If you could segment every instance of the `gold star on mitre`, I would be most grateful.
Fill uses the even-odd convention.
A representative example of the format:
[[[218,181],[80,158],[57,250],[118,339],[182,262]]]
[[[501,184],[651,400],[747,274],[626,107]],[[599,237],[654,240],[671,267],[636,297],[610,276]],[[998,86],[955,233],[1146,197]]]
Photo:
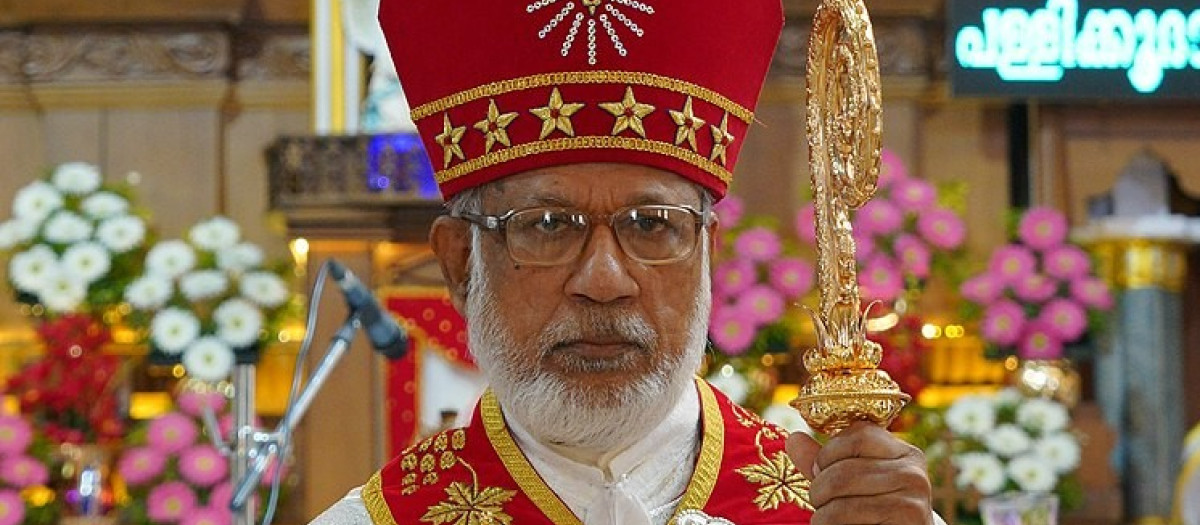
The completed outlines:
[[[726,156],[727,148],[734,140],[734,136],[728,132],[728,113],[726,112],[723,117],[720,126],[711,126],[714,144],[710,160],[715,162],[719,157],[722,164],[727,163]]]
[[[556,86],[552,92],[547,106],[529,110],[533,114],[542,119],[542,127],[539,139],[545,139],[557,129],[569,136],[575,136],[570,117],[586,105],[582,103],[564,103],[559,91]]]
[[[678,127],[675,139],[675,145],[681,145],[685,139],[693,151],[697,151],[696,134],[697,131],[703,128],[706,123],[705,121],[695,116],[693,109],[693,101],[690,95],[686,100],[682,111],[669,110],[669,114]]]
[[[612,133],[613,137],[627,129],[631,129],[642,137],[646,137],[642,119],[654,111],[655,107],[650,105],[637,102],[632,92],[632,87],[627,87],[623,99],[618,102],[599,103],[600,107],[616,117]]]
[[[456,156],[461,160],[465,160],[464,154],[459,143],[465,134],[466,126],[453,127],[450,121],[447,113],[444,113],[443,132],[435,137],[438,144],[442,146],[444,157],[444,168],[449,166],[452,158]]]
[[[485,153],[489,153],[495,143],[499,143],[506,147],[510,147],[511,143],[506,130],[507,126],[517,118],[518,114],[514,112],[506,113],[500,113],[494,99],[490,99],[489,106],[486,118],[474,124],[475,128],[484,133],[486,140],[485,149]]]

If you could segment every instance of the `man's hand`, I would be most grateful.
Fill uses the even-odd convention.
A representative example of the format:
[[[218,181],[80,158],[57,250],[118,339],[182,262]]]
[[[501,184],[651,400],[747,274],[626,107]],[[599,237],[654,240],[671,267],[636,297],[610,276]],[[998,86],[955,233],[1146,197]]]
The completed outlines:
[[[810,500],[815,510],[811,525],[889,524],[894,525],[931,525],[933,521],[930,501],[931,491],[924,455],[919,449],[898,439],[882,428],[866,422],[857,422],[841,432],[822,447],[809,435],[797,432],[789,436],[786,448],[795,465],[811,483]]]

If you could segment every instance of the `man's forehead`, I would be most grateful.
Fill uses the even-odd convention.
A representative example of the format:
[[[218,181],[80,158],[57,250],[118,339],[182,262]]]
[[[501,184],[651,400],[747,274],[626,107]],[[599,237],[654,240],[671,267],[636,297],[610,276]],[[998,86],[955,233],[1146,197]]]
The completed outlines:
[[[590,163],[549,167],[514,175],[489,184],[485,193],[485,198],[512,205],[568,204],[583,205],[591,201],[606,202],[616,205],[667,203],[676,204],[698,204],[702,190],[700,186],[672,172],[636,164],[606,163]]]

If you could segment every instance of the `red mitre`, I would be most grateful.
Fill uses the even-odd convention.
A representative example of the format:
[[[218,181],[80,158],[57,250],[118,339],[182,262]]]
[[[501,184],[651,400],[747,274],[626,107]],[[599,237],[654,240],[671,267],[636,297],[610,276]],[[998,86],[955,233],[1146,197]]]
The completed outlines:
[[[380,19],[416,124],[445,197],[511,174],[550,166],[588,162],[618,162],[644,165],[675,172],[708,188],[718,199],[725,194],[783,23],[781,0],[382,0]]]

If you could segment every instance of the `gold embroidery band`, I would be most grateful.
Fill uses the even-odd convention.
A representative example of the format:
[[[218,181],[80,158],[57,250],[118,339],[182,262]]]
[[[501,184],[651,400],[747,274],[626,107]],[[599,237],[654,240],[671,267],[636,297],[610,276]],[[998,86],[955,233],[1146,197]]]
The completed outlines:
[[[527,156],[551,152],[586,149],[620,149],[654,153],[675,158],[698,167],[715,176],[727,184],[732,181],[732,173],[722,165],[712,161],[692,151],[668,143],[634,137],[583,136],[579,137],[562,138],[526,143],[492,152],[456,165],[450,168],[436,172],[437,183],[441,184],[467,174],[499,164]]]
[[[690,509],[701,510],[706,507],[717,482],[724,449],[724,424],[721,412],[711,387],[700,378],[696,382],[702,408],[703,433],[700,452],[694,472],[682,499],[670,523],[675,523],[682,511]]]
[[[361,490],[361,496],[364,504],[372,520],[375,525],[397,525],[397,524],[384,498],[382,491],[382,481],[380,472],[376,472]]]
[[[748,124],[752,121],[754,112],[710,89],[689,82],[651,73],[601,70],[591,71],[547,73],[494,82],[456,93],[413,108],[410,117],[416,121],[482,98],[498,96],[510,92],[542,87],[578,84],[615,84],[647,86],[680,93],[704,100],[728,112]]]

